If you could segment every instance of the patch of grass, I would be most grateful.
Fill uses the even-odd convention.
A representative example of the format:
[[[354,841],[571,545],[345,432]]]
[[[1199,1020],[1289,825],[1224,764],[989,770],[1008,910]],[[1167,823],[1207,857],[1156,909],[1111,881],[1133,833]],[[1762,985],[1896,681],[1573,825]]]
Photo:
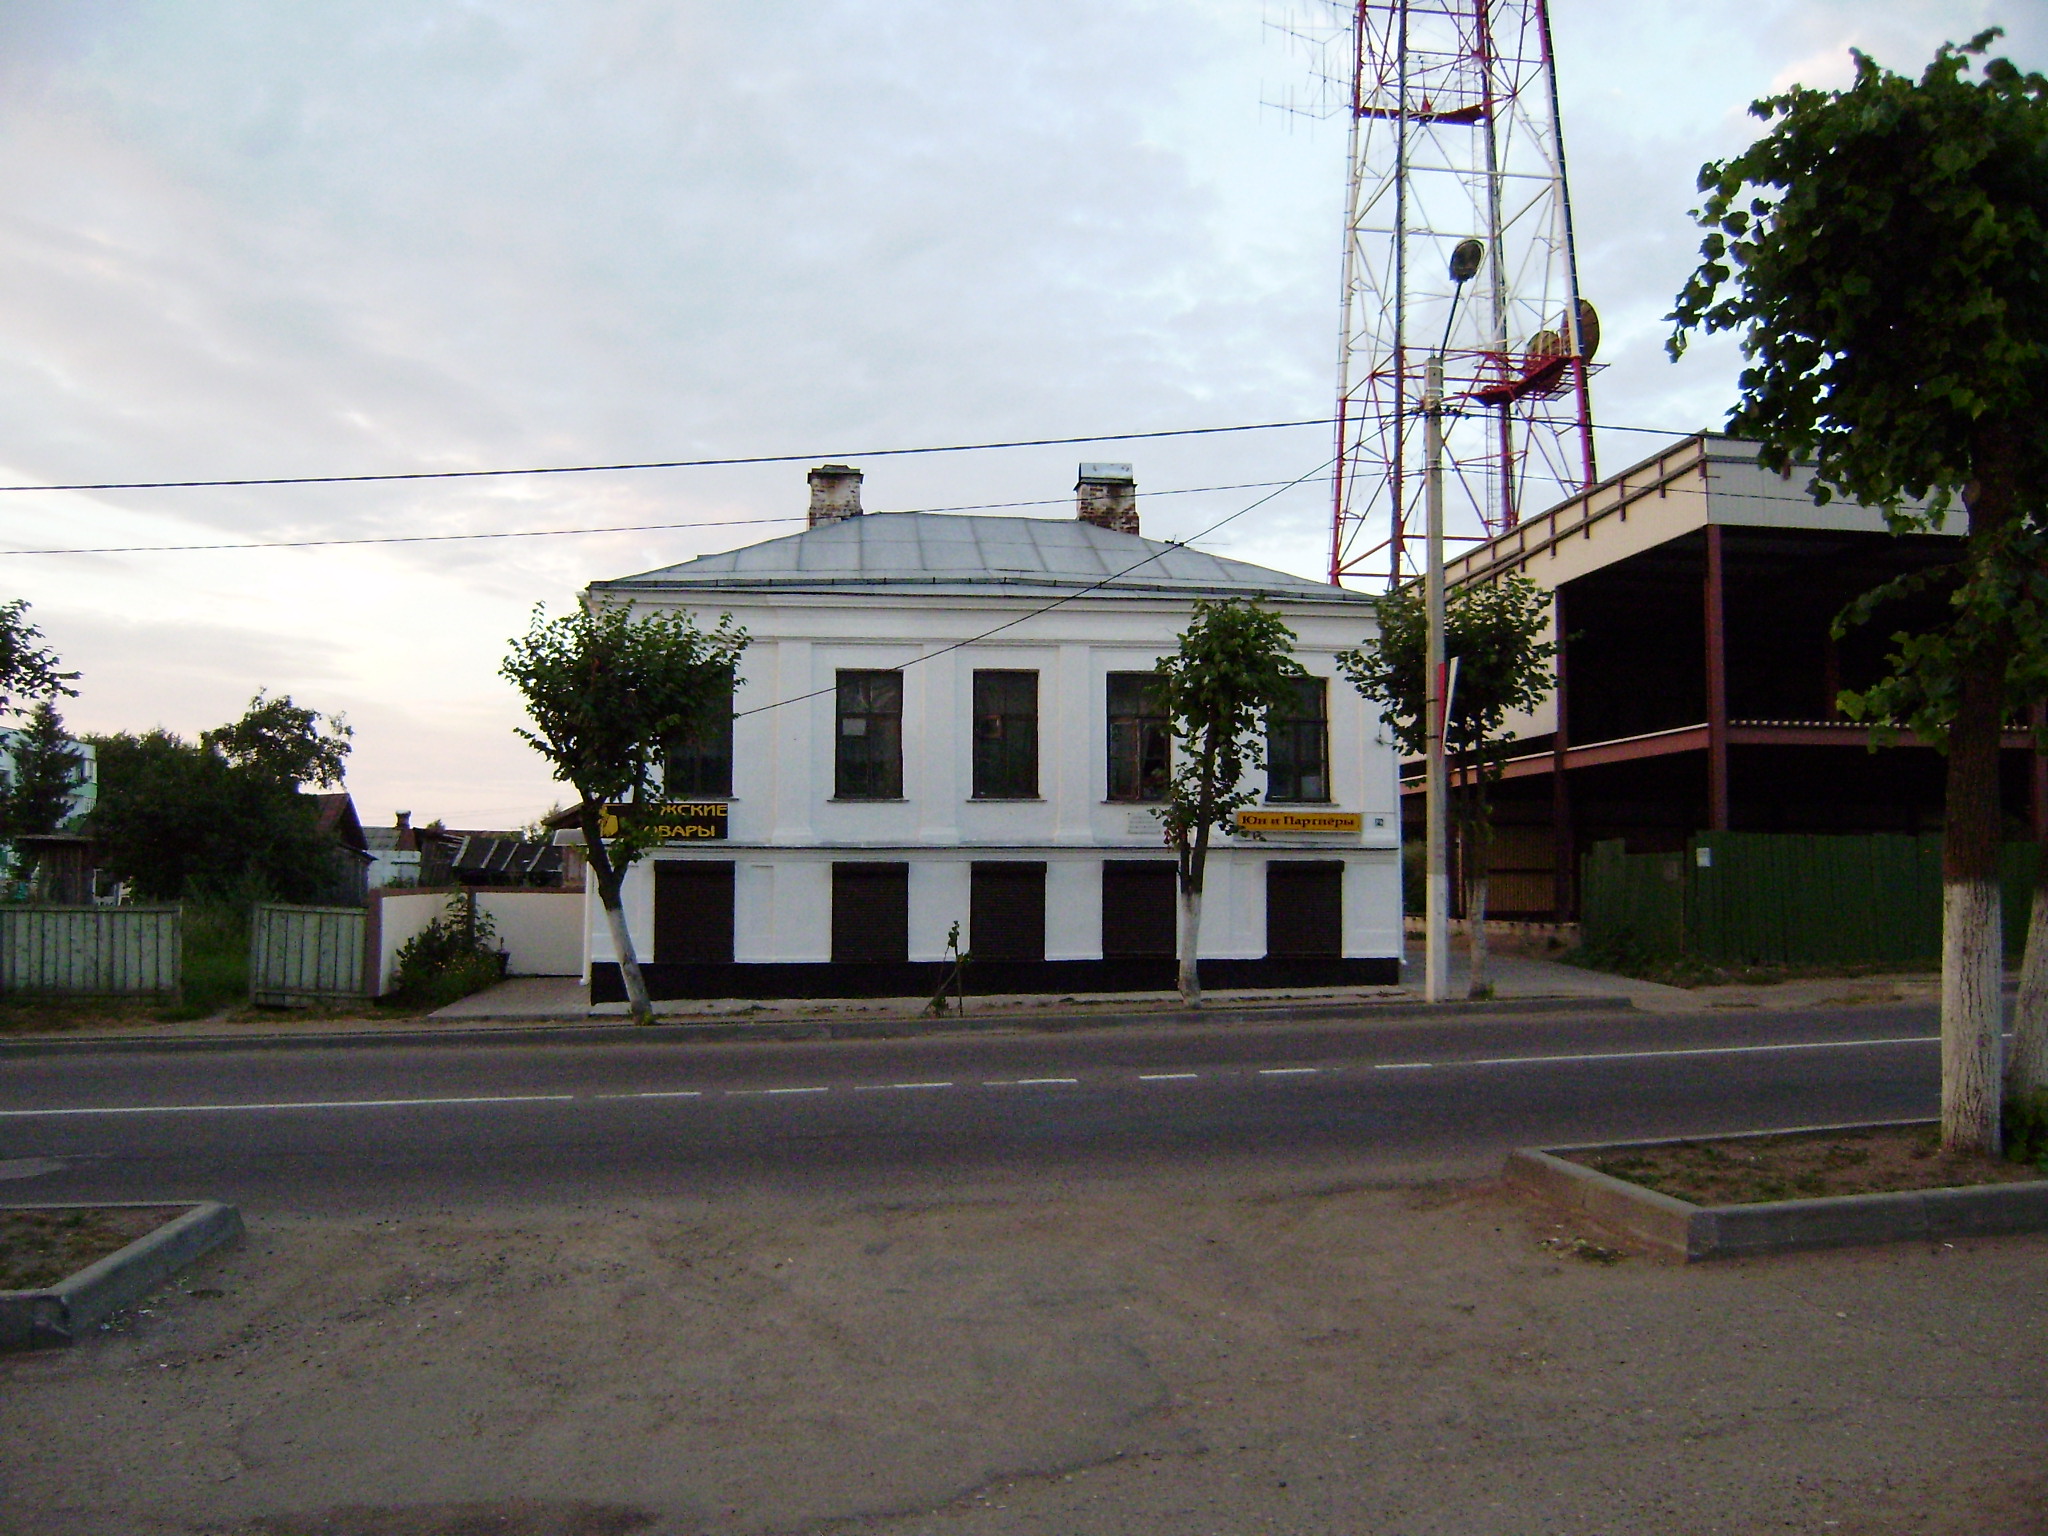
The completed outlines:
[[[245,1004],[248,996],[248,909],[241,905],[187,903],[183,911],[182,989],[178,1001],[154,1014],[160,1022],[180,1022],[204,1018]]]
[[[1936,1129],[1908,1126],[1837,1132],[1798,1133],[1618,1149],[1579,1160],[1603,1173],[1673,1197],[1707,1206],[2006,1182],[2035,1176],[2033,1169],[1974,1154],[1943,1152]]]
[[[182,1213],[179,1207],[133,1209],[0,1210],[0,1290],[35,1289],[59,1283],[99,1259],[113,1253]]]
[[[1690,989],[1726,985],[1770,985],[1797,979],[1850,979],[1925,973],[1934,962],[1918,963],[1875,962],[1826,964],[1822,963],[1777,964],[1713,963],[1689,956],[1653,956],[1631,945],[1611,946],[1583,945],[1553,956],[1557,961],[1586,969]]]

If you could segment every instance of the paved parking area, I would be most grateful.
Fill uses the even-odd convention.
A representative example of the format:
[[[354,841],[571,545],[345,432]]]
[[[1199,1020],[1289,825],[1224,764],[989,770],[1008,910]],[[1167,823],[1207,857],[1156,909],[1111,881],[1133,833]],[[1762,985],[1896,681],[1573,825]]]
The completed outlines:
[[[1686,1269],[1633,1255],[1607,1264],[1571,1256],[1574,1236],[1485,1183],[1361,1180],[1339,1163],[1276,1170],[1243,1158],[1200,1172],[897,1174],[769,1190],[741,1179],[638,1202],[437,1210],[347,1218],[251,1216],[251,1238],[83,1349],[0,1360],[0,1531],[45,1536],[119,1532],[318,1536],[601,1533],[874,1533],[878,1536],[1241,1536],[1255,1532],[1494,1536],[1791,1531],[2019,1536],[2048,1531],[2048,1238],[1809,1255]]]

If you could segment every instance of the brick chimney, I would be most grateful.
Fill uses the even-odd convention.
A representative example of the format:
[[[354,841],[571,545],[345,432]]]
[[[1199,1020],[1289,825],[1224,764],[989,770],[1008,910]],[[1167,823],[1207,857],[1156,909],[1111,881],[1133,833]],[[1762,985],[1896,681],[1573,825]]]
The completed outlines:
[[[853,467],[837,464],[827,464],[812,469],[807,476],[810,489],[809,526],[813,528],[863,514],[859,498],[863,472]]]
[[[1080,463],[1076,490],[1078,519],[1104,529],[1136,535],[1140,532],[1134,477],[1130,463],[1085,463]]]

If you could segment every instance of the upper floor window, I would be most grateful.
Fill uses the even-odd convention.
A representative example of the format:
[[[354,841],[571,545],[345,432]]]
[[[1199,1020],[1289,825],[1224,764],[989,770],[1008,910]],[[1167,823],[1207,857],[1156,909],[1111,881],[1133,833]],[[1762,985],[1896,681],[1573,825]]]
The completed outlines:
[[[663,746],[663,793],[671,800],[730,797],[732,793],[733,728],[733,697],[730,689],[692,725],[670,737]]]
[[[1268,796],[1269,801],[1326,802],[1330,800],[1328,761],[1327,680],[1319,678],[1292,679],[1288,702],[1269,711],[1267,723]]]
[[[843,799],[898,799],[902,797],[902,681],[900,671],[841,670],[837,674],[835,737],[835,797]]]
[[[973,796],[977,798],[1034,798],[1038,796],[1038,674],[1034,671],[978,670],[973,673]]]
[[[1166,798],[1170,765],[1170,738],[1161,682],[1156,673],[1108,673],[1107,681],[1108,749],[1108,799],[1115,801],[1158,802]]]

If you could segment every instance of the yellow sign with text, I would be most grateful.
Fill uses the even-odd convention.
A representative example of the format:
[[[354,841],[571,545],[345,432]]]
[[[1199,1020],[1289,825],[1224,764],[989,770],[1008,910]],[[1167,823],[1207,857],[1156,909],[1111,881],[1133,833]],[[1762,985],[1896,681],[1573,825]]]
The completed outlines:
[[[705,840],[725,840],[728,835],[728,806],[721,801],[654,804],[611,804],[604,806],[600,814],[600,834],[607,839],[619,836],[622,818],[628,818],[649,827],[656,840],[665,843],[686,843]]]
[[[1357,834],[1363,831],[1363,813],[1336,811],[1248,810],[1237,812],[1236,825],[1239,831],[1266,833]]]

